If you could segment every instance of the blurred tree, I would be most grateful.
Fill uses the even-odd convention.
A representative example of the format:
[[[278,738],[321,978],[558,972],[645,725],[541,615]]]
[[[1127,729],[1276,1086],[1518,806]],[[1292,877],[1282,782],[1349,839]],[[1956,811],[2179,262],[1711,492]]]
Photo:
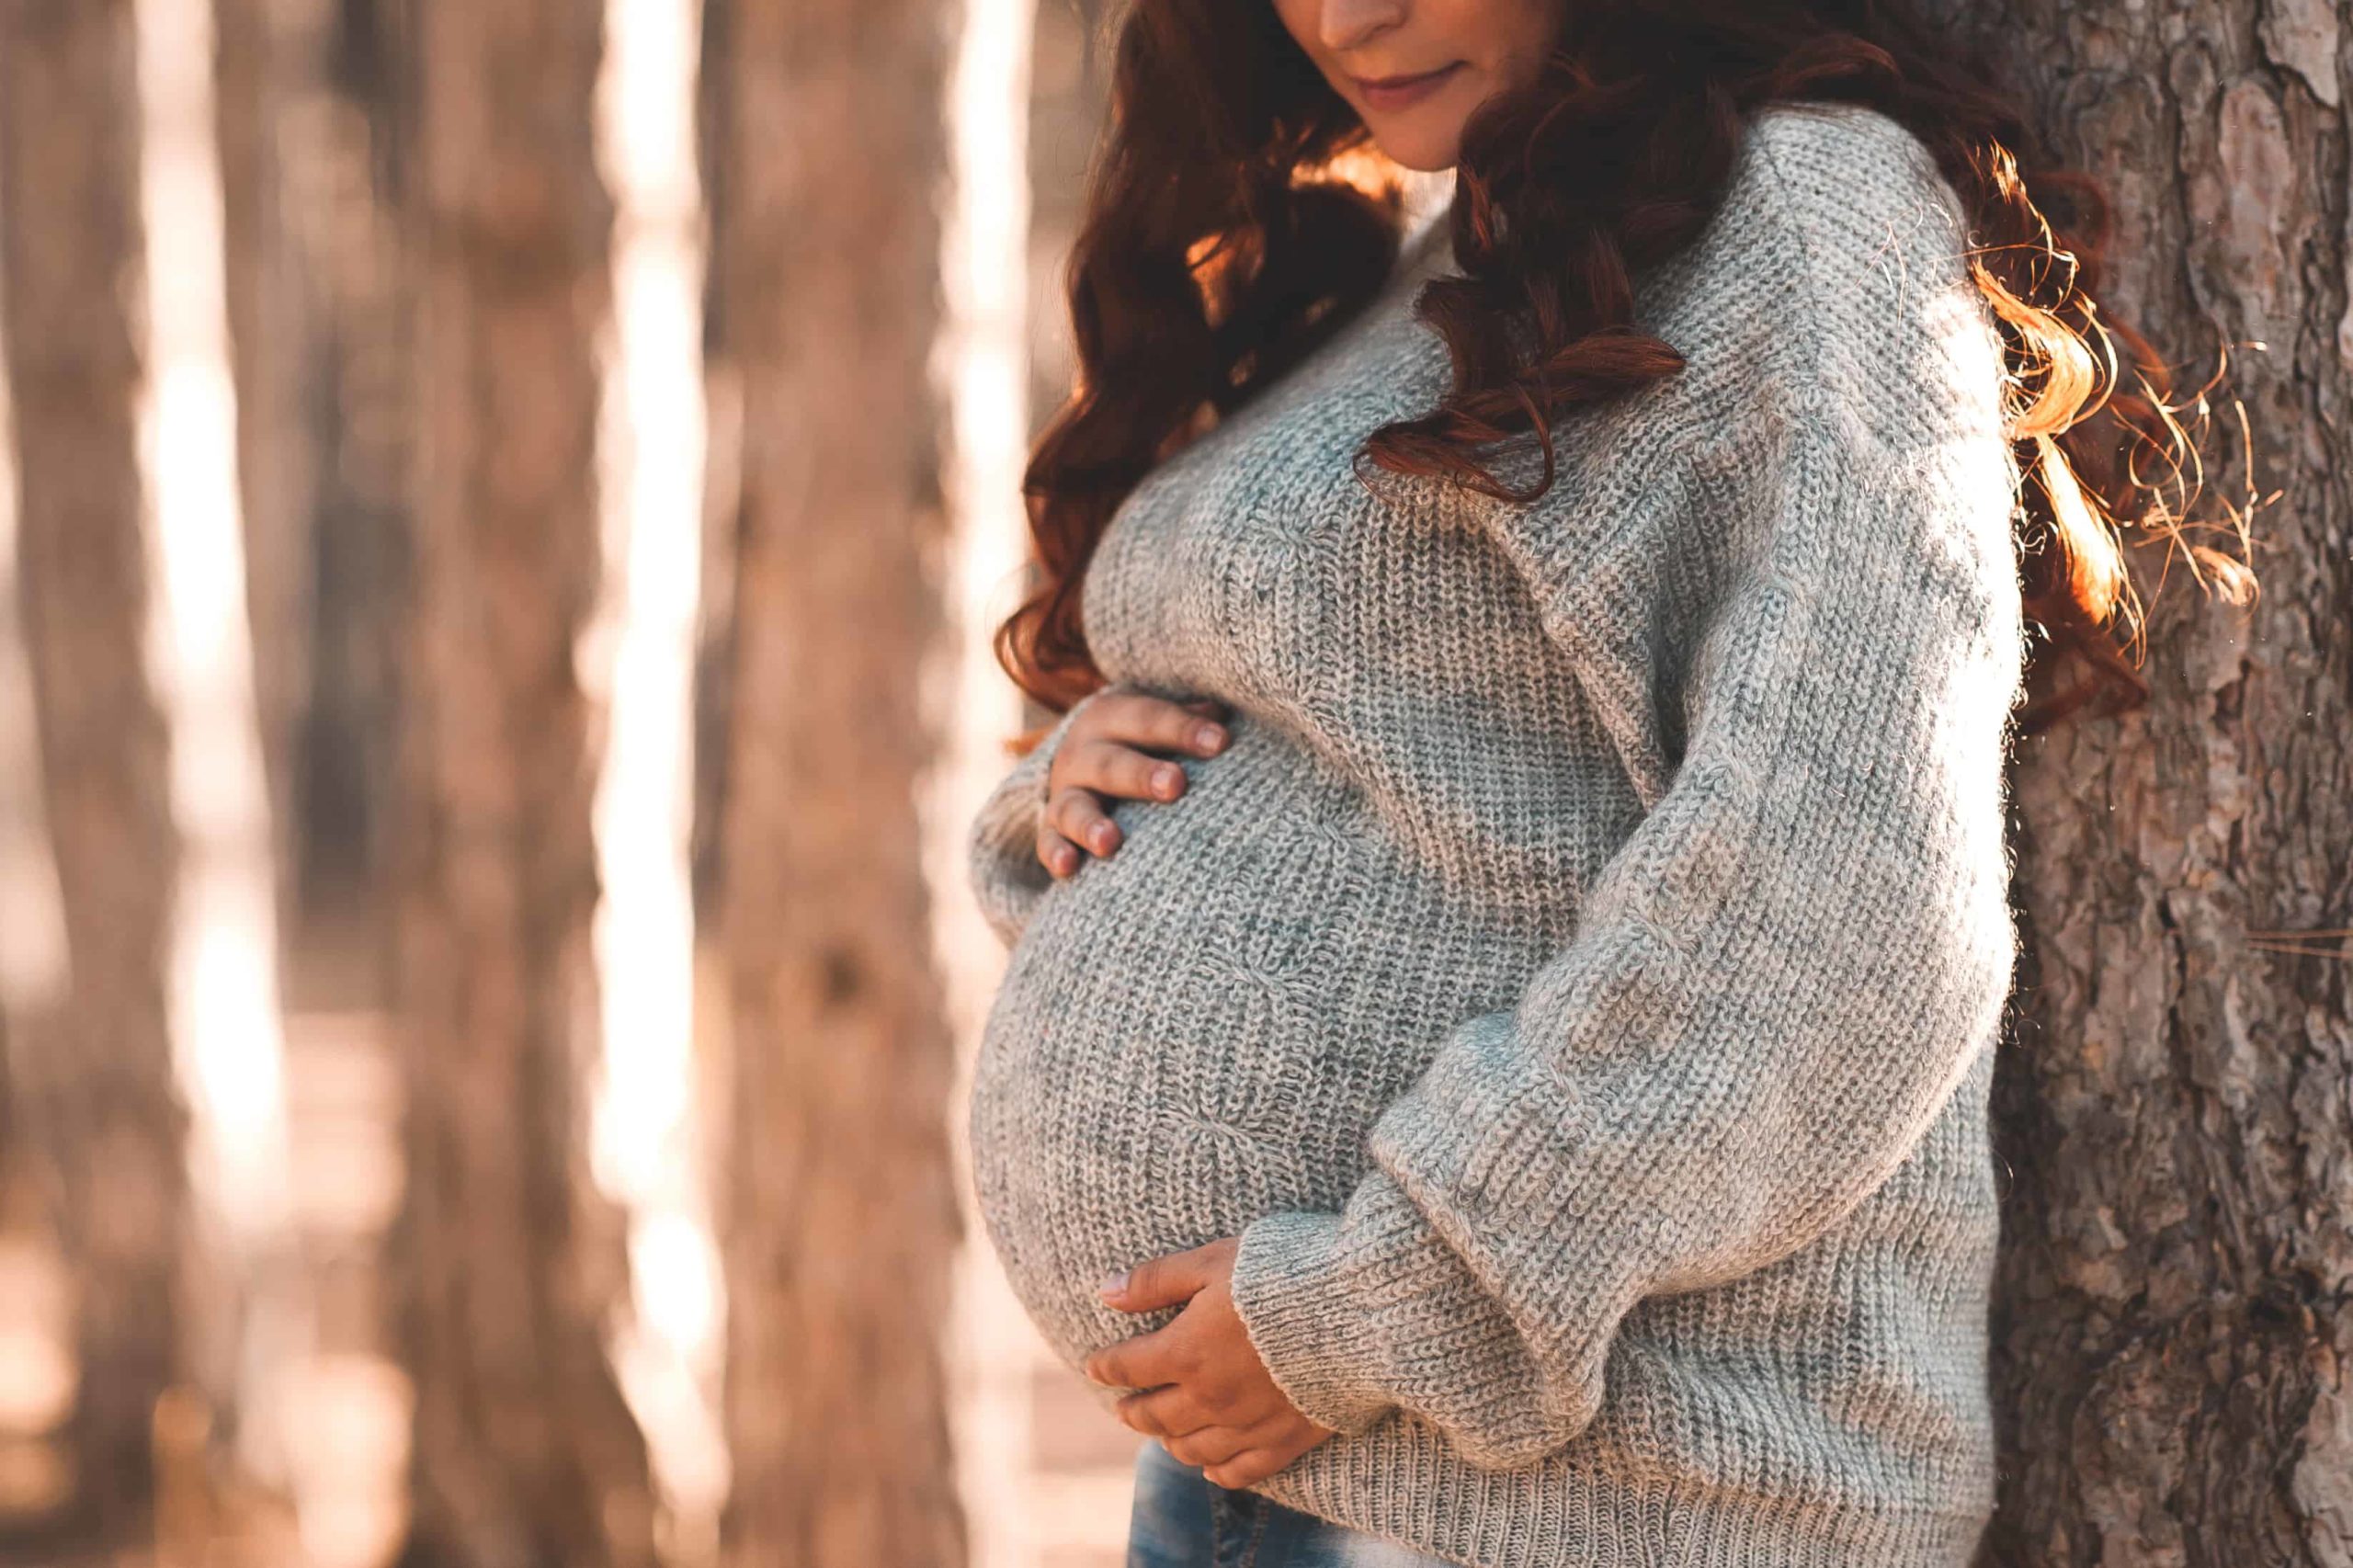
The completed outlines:
[[[229,317],[239,410],[239,464],[258,712],[273,818],[288,987],[301,998],[347,1008],[376,1006],[370,971],[348,961],[383,915],[384,807],[395,728],[392,616],[401,597],[410,376],[392,217],[399,152],[385,21],[370,0],[218,0],[217,105],[224,204]]]
[[[717,909],[727,978],[732,1108],[721,1226],[729,1282],[727,1419],[735,1471],[723,1552],[745,1568],[956,1568],[967,1551],[949,1446],[940,1338],[959,1233],[946,1116],[954,1063],[934,960],[916,789],[940,742],[920,676],[944,635],[943,395],[926,369],[941,320],[939,205],[948,163],[944,92],[956,10],[939,0],[728,0],[705,60],[718,81],[706,187],[720,203],[712,253],[716,362],[740,407],[735,472],[712,475],[732,533],[733,601]]]
[[[136,412],[144,377],[143,260],[136,60],[131,0],[0,0],[0,286],[18,466],[17,585],[33,692],[46,817],[62,892],[70,978],[53,1017],[11,1020],[9,1076],[17,1128],[40,1143],[61,1235],[75,1276],[78,1387],[69,1441],[74,1469],[68,1516],[50,1524],[78,1545],[146,1546],[154,1506],[151,1420],[185,1365],[182,1245],[189,1213],[183,1106],[176,1087],[166,1002],[169,924],[178,848],[168,800],[168,735],[144,663],[149,593]]]
[[[1071,337],[1066,267],[1083,215],[1086,181],[1108,122],[1111,62],[1109,28],[1124,18],[1126,8],[1106,0],[1038,0],[1030,70],[1029,172],[1031,203],[1029,276],[1029,422],[1033,437],[1074,390],[1075,358]],[[1052,719],[1052,712],[1033,702],[1024,705],[1031,722]]]
[[[302,929],[297,901],[301,844],[293,803],[296,748],[310,669],[308,606],[317,487],[315,449],[307,427],[318,341],[312,281],[288,187],[288,152],[305,146],[299,108],[317,84],[317,6],[309,0],[216,0],[216,112],[224,218],[224,271],[237,415],[238,465],[256,697],[279,879],[279,929],[290,934]]]
[[[732,73],[723,67],[736,0],[701,0],[699,61],[696,82],[697,153],[711,254],[704,274],[702,326],[707,449],[695,675],[690,869],[698,931],[716,928],[720,856],[729,752],[730,674],[733,656],[733,555],[740,506],[741,394],[716,244],[733,221],[728,181],[734,161],[722,155],[731,120]]]
[[[1995,1095],[2006,1171],[2005,1248],[1995,1325],[1997,1397],[2008,1458],[1985,1560],[2006,1565],[2353,1562],[2353,317],[2347,316],[2349,67],[2330,6],[2157,0],[1931,0],[1957,37],[1974,37],[2021,88],[2057,154],[2100,179],[2114,202],[2112,257],[2092,287],[2166,355],[2208,463],[2198,518],[2285,491],[2254,523],[2262,595],[2236,610],[2189,585],[2213,564],[2146,535],[2133,564],[2150,618],[2149,705],[2123,717],[2086,719],[2021,745],[2016,771],[2019,903],[2028,941],[2015,1047],[2005,1051]],[[2194,395],[2221,362],[2248,422]],[[2240,549],[2227,535],[2192,529],[2187,543]]]
[[[644,1443],[610,1370],[605,1332],[628,1295],[622,1229],[589,1180],[585,1131],[597,1028],[589,925],[598,889],[589,823],[600,722],[575,674],[575,650],[600,580],[597,352],[608,315],[611,208],[593,154],[594,96],[602,52],[600,7],[558,0],[449,5],[415,0],[392,11],[409,137],[400,169],[418,349],[414,565],[404,673],[394,1022],[407,1085],[407,1188],[391,1268],[406,1290],[403,1351],[416,1391],[411,1563],[632,1568],[654,1562],[654,1507]]]

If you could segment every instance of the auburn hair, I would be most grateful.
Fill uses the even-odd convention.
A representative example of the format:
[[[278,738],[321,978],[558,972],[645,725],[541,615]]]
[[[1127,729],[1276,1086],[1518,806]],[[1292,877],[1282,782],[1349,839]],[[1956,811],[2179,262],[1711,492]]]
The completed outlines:
[[[1357,459],[1399,473],[1443,476],[1504,500],[1531,502],[1553,483],[1551,420],[1677,372],[1683,357],[1632,322],[1634,279],[1697,239],[1723,194],[1746,115],[1768,101],[1841,101],[1876,108],[1917,136],[1961,199],[1970,221],[1969,274],[1990,302],[2005,347],[2004,415],[2023,480],[2013,526],[2031,643],[2018,729],[2030,733],[2097,698],[2105,712],[2143,703],[2141,608],[2125,565],[2123,529],[2141,529],[2234,604],[2253,596],[2245,509],[2226,506],[2220,524],[2188,519],[2203,472],[2195,437],[2175,416],[2192,403],[2200,431],[2209,420],[2206,386],[2177,403],[2166,368],[2141,335],[2095,305],[2112,214],[2095,180],[2052,165],[1983,64],[1873,0],[1574,0],[1552,53],[1529,81],[1479,106],[1461,135],[1449,222],[1460,276],[1424,283],[1414,310],[1448,345],[1453,384],[1438,408],[1372,430]],[[1403,234],[1403,189],[1358,115],[1297,45],[1267,0],[1135,0],[1114,38],[1109,126],[1094,159],[1065,283],[1077,363],[1074,389],[1036,441],[1023,478],[1038,580],[993,636],[995,655],[1020,687],[1057,712],[1104,682],[1083,641],[1078,594],[1091,552],[1123,498],[1145,473],[1293,366],[1364,306],[1391,274]],[[1531,432],[1544,451],[1534,488],[1510,490],[1481,461],[1481,449]],[[2192,531],[2233,533],[2238,555],[2190,540]],[[2119,343],[2137,385],[2123,386]]]

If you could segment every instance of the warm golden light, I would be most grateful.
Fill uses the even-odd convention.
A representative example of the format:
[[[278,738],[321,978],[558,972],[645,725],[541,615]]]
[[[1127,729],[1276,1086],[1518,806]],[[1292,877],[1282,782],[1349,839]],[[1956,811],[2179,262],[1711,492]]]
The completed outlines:
[[[149,268],[150,376],[141,425],[156,578],[147,657],[171,729],[171,801],[183,846],[171,958],[170,1016],[176,1063],[191,1113],[190,1162],[200,1224],[220,1229],[238,1294],[234,1391],[239,1449],[256,1474],[281,1483],[288,1476],[293,1382],[309,1338],[301,1277],[290,1261],[289,1154],[271,830],[256,714],[235,437],[236,407],[227,347],[221,174],[213,135],[211,9],[193,0],[137,0],[136,17]]]
[[[612,1329],[610,1347],[622,1388],[645,1432],[676,1564],[711,1559],[729,1460],[716,1410],[724,1301],[709,1217],[692,1047],[694,926],[688,869],[695,633],[701,569],[700,507],[706,434],[700,355],[703,234],[693,137],[699,6],[693,0],[608,0],[598,152],[615,201],[614,333],[606,359],[602,452],[607,599],[590,633],[589,677],[605,679],[609,727],[594,820],[602,894],[594,929],[605,1035],[592,1137],[597,1180],[627,1211],[633,1316]]]
[[[1027,545],[1019,481],[1028,442],[1028,247],[1031,209],[1027,167],[1034,0],[968,0],[949,92],[954,196],[942,238],[952,454],[948,490],[956,554],[949,592],[958,632],[954,664],[935,677],[952,693],[944,739],[949,751],[926,804],[926,842],[937,939],[959,1059],[950,1108],[965,1104],[973,1046],[1001,960],[962,889],[961,825],[1006,763],[998,741],[1019,726],[1018,695],[986,653],[988,627],[1003,614]],[[948,1116],[964,1221],[946,1346],[961,1490],[971,1530],[972,1568],[1032,1568],[1039,1561],[1037,1517],[1029,1498],[1031,1333],[986,1246],[973,1207],[961,1117]]]

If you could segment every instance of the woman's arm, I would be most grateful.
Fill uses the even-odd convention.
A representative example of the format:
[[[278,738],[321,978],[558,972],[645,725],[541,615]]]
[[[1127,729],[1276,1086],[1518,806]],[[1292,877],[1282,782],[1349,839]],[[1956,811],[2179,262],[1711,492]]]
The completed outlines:
[[[1891,120],[1836,112],[1756,124],[1741,175],[1689,265],[1652,290],[1645,314],[1689,354],[1683,373],[1555,431],[1576,453],[1575,482],[1485,517],[1572,665],[1646,813],[1587,891],[1571,942],[1533,975],[1516,1003],[1450,1028],[1421,1079],[1370,1130],[1370,1170],[1337,1214],[1279,1212],[1207,1245],[1140,1264],[1105,1300],[1126,1312],[1189,1301],[1173,1323],[1091,1357],[1090,1376],[1126,1388],[1121,1419],[1154,1436],[1181,1434],[1239,1486],[1282,1468],[1305,1447],[1289,1427],[1257,1427],[1261,1383],[1321,1432],[1359,1432],[1400,1406],[1445,1429],[1473,1463],[1530,1463],[1576,1436],[1596,1415],[1611,1338],[1633,1302],[1760,1271],[1823,1235],[1894,1172],[1994,1036],[2014,964],[2001,774],[2024,637],[2010,528],[2018,478],[2003,424],[1998,328],[1964,269],[1959,206],[1924,149]]]
[[[1641,1298],[1711,1286],[1767,1267],[1821,1236],[1891,1176],[1995,1034],[2013,974],[2002,764],[2024,651],[2010,525],[2015,479],[2006,443],[1973,403],[1938,420],[1938,370],[1994,375],[1991,329],[1948,361],[1917,347],[1951,290],[1902,311],[1896,294],[1840,301],[1843,340],[1766,386],[1697,478],[1622,526],[1654,531],[1603,568],[1516,540],[1549,627],[1572,645],[1634,774],[1651,671],[1688,667],[1657,699],[1678,706],[1688,740],[1650,811],[1589,890],[1574,939],[1536,973],[1514,1006],[1462,1021],[1369,1136],[1370,1172],[1338,1213],[1275,1212],[1245,1229],[1232,1269],[1232,1301],[1270,1375],[1302,1414],[1350,1434],[1402,1406],[1439,1426],[1477,1463],[1530,1463],[1573,1437],[1595,1416],[1615,1327]],[[1852,383],[1876,335],[1895,349],[1881,386]],[[1698,573],[1709,586],[1671,614],[1661,582]]]

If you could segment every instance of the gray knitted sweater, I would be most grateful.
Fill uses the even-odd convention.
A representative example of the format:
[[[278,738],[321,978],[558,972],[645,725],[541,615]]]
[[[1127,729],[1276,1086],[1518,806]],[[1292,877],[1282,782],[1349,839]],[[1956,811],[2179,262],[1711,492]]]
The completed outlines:
[[[1442,223],[1406,249],[1384,295],[1282,381],[1145,477],[1099,541],[1082,595],[1089,648],[1112,682],[1230,702],[1233,737],[1174,802],[1113,801],[1123,845],[1059,882],[1033,855],[1046,771],[1069,716],[986,799],[968,838],[973,892],[1010,953],[983,1034],[968,1116],[986,1229],[1027,1311],[1069,1364],[1172,1318],[1100,1303],[1107,1272],[1238,1233],[1233,1300],[1273,1378],[1301,1409],[1339,1433],[1254,1489],[1295,1507],[1481,1568],[1962,1564],[1994,1504],[1985,1312],[1998,1222],[1985,1101],[2014,959],[2002,768],[2025,645],[2010,525],[2018,474],[2001,427],[1999,336],[1964,270],[1961,208],[1918,141],[1872,109],[1774,105],[1753,117],[1726,201],[1692,248],[1638,281],[1638,317],[1688,356],[1679,374],[1556,424],[1559,480],[1533,505],[1503,504],[1430,479],[1356,483],[1349,455],[1372,426],[1433,406],[1449,373],[1442,342],[1409,314],[1419,280],[1451,266]]]

